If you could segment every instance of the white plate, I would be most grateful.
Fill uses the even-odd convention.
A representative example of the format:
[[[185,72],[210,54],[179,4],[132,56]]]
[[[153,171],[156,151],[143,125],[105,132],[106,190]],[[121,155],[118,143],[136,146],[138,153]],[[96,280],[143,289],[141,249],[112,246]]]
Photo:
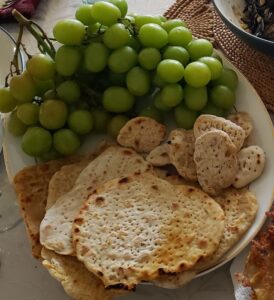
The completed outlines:
[[[274,192],[274,184],[273,180],[274,176],[274,131],[271,119],[263,103],[258,95],[247,79],[223,56],[224,65],[235,70],[237,72],[239,79],[239,86],[237,90],[237,98],[236,107],[238,111],[246,111],[251,115],[254,125],[254,132],[252,138],[255,142],[263,148],[266,154],[267,160],[266,166],[263,175],[253,183],[250,186],[251,191],[254,192],[257,197],[259,204],[259,209],[256,218],[248,231],[244,236],[221,260],[218,264],[197,275],[198,277],[210,272],[224,264],[233,258],[244,249],[247,245],[255,236],[265,221],[265,212],[269,210],[273,200]],[[3,146],[7,170],[11,180],[18,171],[24,167],[35,163],[34,159],[31,158],[24,154],[20,149],[20,139],[14,137],[8,133],[4,125],[4,144]],[[85,143],[85,150],[90,149],[94,146],[94,140]]]

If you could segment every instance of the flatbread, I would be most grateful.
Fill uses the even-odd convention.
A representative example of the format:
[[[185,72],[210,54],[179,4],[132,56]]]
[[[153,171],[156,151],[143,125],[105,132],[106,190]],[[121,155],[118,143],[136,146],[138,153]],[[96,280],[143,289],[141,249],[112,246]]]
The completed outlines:
[[[244,129],[229,120],[219,117],[213,115],[201,114],[197,119],[194,124],[193,130],[196,139],[206,132],[209,131],[216,129],[221,130],[227,133],[234,144],[238,152],[241,149],[245,140],[246,136]]]
[[[218,195],[222,189],[226,188],[233,184],[238,169],[237,162],[237,150],[234,144],[231,140],[228,134],[221,130],[215,130],[217,129],[206,132],[197,138],[195,143],[194,160],[196,164],[198,181],[204,191],[210,195]]]
[[[170,164],[170,161],[168,153],[168,144],[164,143],[165,144],[160,145],[155,148],[146,156],[146,160],[154,166],[158,167],[163,166]]]
[[[171,162],[177,170],[180,175],[187,180],[192,181],[197,181],[197,176],[196,165],[193,158],[194,153],[195,139],[194,135],[192,130],[176,129],[170,132],[168,140],[168,154]]]
[[[102,279],[105,286],[117,286],[131,289],[142,280],[153,280],[163,273],[178,272],[190,269],[199,259],[211,255],[217,248],[223,233],[224,223],[224,213],[218,204],[206,194],[199,190],[188,186],[175,186],[148,173],[143,173],[119,178],[109,181],[97,188],[96,192],[84,203],[74,223],[73,237],[78,259],[83,262],[88,269]]]
[[[239,240],[250,227],[253,222],[257,212],[258,204],[255,195],[246,188],[241,189],[229,188],[222,192],[221,196],[213,197],[222,208],[225,215],[223,236],[217,249],[214,254],[200,261],[190,270],[178,274],[170,275],[164,275],[158,278],[154,282],[155,285],[167,288],[177,288],[191,281],[199,272],[215,265],[232,246],[239,241]]]
[[[99,185],[111,179],[124,175],[136,172],[143,172],[151,169],[151,165],[147,163],[144,159],[133,150],[116,146],[111,146],[89,164],[80,174],[77,179],[73,188],[66,194],[60,197],[52,207],[46,212],[45,216],[40,225],[40,241],[43,246],[60,254],[66,255],[70,255],[74,254],[74,250],[72,242],[72,224],[82,204],[94,190]]]
[[[247,138],[251,133],[253,129],[253,123],[250,115],[246,112],[238,112],[231,114],[228,117],[227,115],[227,119],[231,121],[239,126],[244,129],[245,133],[245,138]]]
[[[117,142],[122,146],[132,148],[138,152],[143,152],[148,153],[158,146],[164,140],[166,132],[166,127],[162,124],[159,123],[153,119],[146,117],[137,117],[128,121],[121,129],[117,138]]]

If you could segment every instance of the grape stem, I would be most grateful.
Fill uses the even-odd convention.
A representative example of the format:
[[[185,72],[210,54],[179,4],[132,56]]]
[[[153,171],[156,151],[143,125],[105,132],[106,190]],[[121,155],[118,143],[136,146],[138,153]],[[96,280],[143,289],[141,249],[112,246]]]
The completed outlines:
[[[37,41],[39,50],[44,53],[47,53],[53,60],[55,56],[55,50],[53,45],[51,41],[47,36],[43,29],[36,23],[30,20],[23,16],[20,12],[15,9],[12,12],[12,14],[17,21],[20,25],[20,29],[22,26],[28,30],[33,36]]]

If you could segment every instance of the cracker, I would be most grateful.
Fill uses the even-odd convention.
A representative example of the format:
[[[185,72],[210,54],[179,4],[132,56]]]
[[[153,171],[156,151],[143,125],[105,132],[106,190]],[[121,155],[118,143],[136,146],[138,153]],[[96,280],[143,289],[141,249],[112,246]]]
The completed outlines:
[[[237,154],[238,162],[238,171],[236,175],[235,180],[233,184],[234,187],[239,188],[243,187],[247,185],[253,181],[261,175],[264,169],[265,163],[265,154],[263,150],[263,149],[256,145],[255,145],[244,148]]]
[[[245,132],[245,138],[247,138],[251,133],[253,129],[253,125],[252,120],[250,116],[247,112],[238,112],[231,114],[226,118],[241,127]]]
[[[155,148],[147,155],[146,160],[154,166],[164,166],[170,164],[170,161],[168,153],[168,146],[165,142],[164,144],[160,145]]]
[[[137,117],[128,121],[120,131],[116,141],[121,145],[127,147],[132,148],[138,152],[145,152],[147,153],[151,151],[156,147],[164,140],[166,131],[166,127],[153,119],[146,117]]]
[[[196,164],[198,181],[204,191],[211,195],[217,195],[223,189],[228,187],[234,182],[237,171],[237,150],[234,144],[228,135],[223,131],[217,129],[206,132],[197,138],[195,145],[194,160]]]

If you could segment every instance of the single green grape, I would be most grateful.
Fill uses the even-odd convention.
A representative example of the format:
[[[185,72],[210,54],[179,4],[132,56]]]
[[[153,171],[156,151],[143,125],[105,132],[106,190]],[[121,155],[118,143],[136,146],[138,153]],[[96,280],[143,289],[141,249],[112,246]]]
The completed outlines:
[[[165,16],[161,15],[157,16],[160,18],[161,22],[166,22],[167,20],[167,18]]]
[[[129,111],[133,106],[135,101],[133,95],[125,88],[117,86],[111,86],[104,91],[103,96],[103,105],[106,110],[110,112],[117,113],[121,113]]]
[[[163,87],[161,91],[161,100],[163,104],[169,107],[174,107],[178,105],[183,100],[184,94],[182,87],[178,84],[174,83],[173,84],[169,84]]]
[[[143,25],[151,23],[161,25],[162,22],[159,16],[151,15],[137,15],[135,18],[135,25],[139,28],[141,28]]]
[[[70,76],[74,74],[76,72],[80,65],[81,61],[81,52],[79,48],[70,46],[61,46],[57,51],[55,57],[55,64],[56,70],[60,75],[65,76]]]
[[[84,65],[87,70],[91,72],[99,72],[103,71],[107,64],[109,55],[109,50],[103,43],[95,42],[89,45],[85,50],[84,59]]]
[[[19,105],[17,108],[17,116],[24,124],[29,126],[36,125],[39,121],[39,107],[37,104],[33,103],[26,103]]]
[[[202,57],[207,56],[211,56],[213,52],[213,46],[211,42],[205,39],[197,39],[192,41],[187,45],[187,49],[190,55],[192,61],[197,60]]]
[[[65,125],[68,113],[68,110],[66,105],[63,101],[55,100],[47,100],[41,104],[39,112],[39,120],[41,124],[44,128],[52,130],[61,128]]]
[[[139,31],[139,37],[141,44],[145,47],[150,47],[159,49],[165,46],[168,42],[168,35],[166,31],[159,25],[157,24],[150,23],[142,26]]]
[[[222,73],[220,77],[213,81],[212,80],[213,85],[223,85],[228,87],[234,90],[237,88],[238,84],[238,77],[235,71],[231,69],[227,68],[223,68],[222,71]]]
[[[170,45],[177,46],[186,47],[192,40],[192,33],[188,28],[181,26],[180,27],[176,27],[170,30],[168,36],[168,41]]]
[[[228,109],[232,108],[235,103],[236,99],[235,93],[233,90],[226,86],[222,85],[218,85],[213,87],[212,87],[209,92],[209,97],[213,104],[222,109],[228,110]]]
[[[129,31],[126,29],[125,25],[124,25],[120,23],[116,23],[109,27],[105,32],[103,38],[104,43],[108,48],[112,49],[116,49],[121,47],[127,45],[128,42],[130,37]]]
[[[50,132],[43,128],[38,126],[36,127],[31,127],[27,129],[22,138],[22,140],[21,145],[23,150],[27,155],[35,157],[38,157],[46,153],[51,149],[52,145],[52,137],[50,133]]]
[[[209,102],[208,102],[206,106],[201,110],[201,114],[208,114],[217,116],[222,117],[224,116],[224,110],[214,105],[213,103]]]
[[[2,113],[6,113],[10,112],[16,107],[17,103],[16,99],[13,96],[10,90],[10,88],[6,87],[2,87],[4,88],[0,88],[0,112]]]
[[[15,136],[22,136],[26,131],[28,127],[17,117],[17,111],[15,110],[9,115],[8,119],[7,126],[10,133]]]
[[[94,3],[91,9],[91,16],[98,22],[103,25],[110,26],[116,23],[117,23],[118,19],[121,18],[121,12],[119,8],[113,4],[112,3],[100,1],[101,2],[98,2]]]
[[[201,62],[196,61],[191,63],[186,66],[184,74],[184,78],[186,82],[189,86],[195,87],[197,88],[202,87],[207,85],[211,78],[211,72],[208,66],[205,64]]]
[[[54,37],[58,42],[62,44],[71,46],[76,45],[80,45],[82,42],[84,38],[85,32],[85,28],[84,24],[77,20],[73,19],[64,19],[59,21],[58,21],[53,28],[53,33]]]
[[[54,78],[55,70],[55,64],[53,60],[48,56],[40,53],[40,54],[33,55],[27,62],[26,66],[27,70],[31,76],[40,80],[50,80]]]
[[[145,69],[150,70],[151,70],[155,69],[160,61],[161,61],[161,54],[159,50],[155,48],[144,48],[139,52],[138,57],[139,64]]]
[[[92,18],[91,13],[91,11],[92,5],[88,4],[87,5],[83,5],[78,7],[75,14],[75,18],[81,22],[85,25],[88,26],[92,24],[96,23],[96,20]]]
[[[116,138],[118,135],[122,127],[129,121],[129,117],[128,117],[124,115],[116,115],[110,120],[107,126],[107,133],[114,138]]]
[[[51,89],[47,91],[46,91],[43,96],[42,98],[43,100],[44,101],[52,99],[58,99],[58,96],[56,91],[52,89]]]
[[[121,13],[121,18],[124,18],[126,16],[128,9],[128,5],[126,0],[109,0],[107,1],[113,4],[118,7]]]
[[[70,80],[69,80],[62,82],[57,88],[57,94],[59,98],[68,103],[73,103],[78,101],[81,95],[81,91],[79,86],[76,81]]]
[[[76,152],[80,146],[81,145],[80,141],[78,137],[72,130],[68,129],[60,129],[53,134],[53,143],[54,147],[60,154],[65,155],[70,155]]]
[[[186,23],[183,20],[179,19],[172,19],[165,21],[162,25],[162,26],[168,33],[174,28],[182,26],[186,27]]]
[[[141,46],[138,40],[132,35],[130,35],[127,45],[128,46],[130,47],[137,52],[139,52],[141,48]]]
[[[101,108],[97,108],[91,111],[91,112],[93,119],[93,127],[95,131],[101,133],[106,131],[108,122],[111,118],[111,115],[105,110]]]
[[[101,24],[97,22],[97,23],[92,24],[87,27],[86,30],[86,31],[88,35],[93,37],[94,38],[96,37],[93,35],[97,35],[99,31],[100,30],[102,29],[102,25]]]
[[[84,135],[90,133],[93,127],[93,120],[92,116],[90,112],[86,110],[75,110],[69,115],[68,120],[68,126],[71,130],[77,134],[82,135]]]
[[[158,74],[165,82],[170,83],[175,83],[180,81],[184,76],[184,67],[179,61],[171,59],[165,59],[160,62],[157,67],[157,72]]]
[[[187,65],[190,59],[190,57],[186,49],[180,46],[169,46],[164,50],[163,54],[163,58],[166,59],[171,59],[176,60],[183,64],[184,68]]]
[[[162,100],[161,93],[159,90],[154,96],[153,98],[154,100],[154,104],[155,108],[159,110],[160,111],[166,112],[171,110],[171,107],[166,105]]]
[[[17,100],[18,104],[22,103],[31,102],[32,102],[34,97],[35,97],[37,92],[36,89],[35,84],[32,79],[30,75],[26,72],[22,73],[24,74],[13,76],[11,79],[9,85],[12,96]]]
[[[186,129],[192,129],[195,122],[198,116],[198,112],[188,109],[184,104],[180,104],[180,105],[176,107],[174,111],[174,115],[177,126]]]
[[[110,56],[108,62],[108,66],[111,71],[118,73],[124,73],[131,69],[131,68],[137,64],[138,57],[136,52],[130,47],[128,46],[124,46],[113,51]]]
[[[157,121],[158,122],[162,122],[162,115],[160,111],[158,110],[153,106],[148,106],[141,110],[141,113],[140,111],[139,116],[143,116],[151,118]]]
[[[211,72],[211,80],[214,80],[220,77],[222,73],[223,68],[222,64],[218,59],[211,57],[202,57],[197,61],[199,61],[206,64],[209,68]]]
[[[130,93],[135,96],[143,96],[149,92],[151,84],[150,80],[150,76],[148,72],[140,67],[136,66],[129,71],[126,76],[126,81],[127,87]]]
[[[190,109],[195,111],[199,111],[203,109],[206,105],[208,100],[207,92],[207,88],[205,87],[195,88],[188,85],[187,84],[184,88],[184,101],[186,106]]]

